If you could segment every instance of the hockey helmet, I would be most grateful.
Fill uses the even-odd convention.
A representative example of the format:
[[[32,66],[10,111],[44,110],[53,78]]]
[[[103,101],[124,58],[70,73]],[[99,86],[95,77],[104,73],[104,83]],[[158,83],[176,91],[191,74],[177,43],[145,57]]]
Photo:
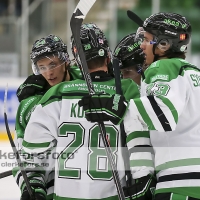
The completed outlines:
[[[156,45],[161,48],[165,49],[165,45],[170,47],[168,49],[173,51],[174,52],[183,52],[187,49],[187,45],[190,41],[191,37],[191,33],[192,29],[190,24],[186,18],[179,14],[174,13],[170,13],[160,12],[161,13],[154,14],[147,18],[143,23],[143,27],[144,31],[146,31],[154,35],[154,39],[153,39]]]
[[[43,58],[53,55],[58,57],[61,61],[66,62],[70,62],[69,57],[67,50],[67,45],[64,43],[63,42],[61,38],[55,35],[54,35],[51,34],[46,37],[35,41],[32,47],[32,51],[30,55],[30,56],[32,63],[32,69],[35,75],[41,74],[40,71],[37,66],[37,61]]]
[[[139,68],[143,65],[145,58],[144,54],[141,48],[140,47],[140,43],[139,41],[135,41],[135,33],[131,33],[133,34],[130,34],[121,39],[121,40],[115,48],[113,55],[113,57],[117,57],[119,60],[119,65],[121,69],[129,67],[134,65],[139,67]]]
[[[88,61],[97,57],[108,57],[109,55],[110,50],[108,44],[108,42],[104,34],[101,30],[101,29],[96,26],[96,24],[92,23],[86,23],[81,25],[80,33],[80,37],[83,49],[84,52],[86,57],[86,61]],[[71,38],[72,52],[74,57],[79,64],[80,64],[80,62],[78,58],[77,48],[76,47],[73,36]]]

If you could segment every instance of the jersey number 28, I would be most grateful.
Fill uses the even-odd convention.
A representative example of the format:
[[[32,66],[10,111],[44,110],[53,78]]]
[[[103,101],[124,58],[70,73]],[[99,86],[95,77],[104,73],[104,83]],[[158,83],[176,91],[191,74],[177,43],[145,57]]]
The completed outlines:
[[[73,155],[76,160],[76,153],[84,144],[85,134],[85,130],[83,126],[79,123],[64,123],[60,126],[59,133],[59,137],[67,137],[71,134],[73,134],[73,139],[69,145],[63,150],[59,156],[59,178],[81,179],[81,162],[80,165],[80,169],[78,165],[76,168],[66,167],[66,164]],[[112,174],[110,169],[110,165],[108,163],[108,159],[106,155],[105,148],[100,145],[101,136],[99,127],[97,124],[89,129],[89,135],[88,148],[87,152],[89,152],[87,156],[87,165],[86,169],[89,177],[94,180],[112,180]],[[106,131],[114,158],[116,163],[117,158],[116,151],[117,153],[118,139],[119,131],[112,125],[106,125]],[[102,158],[107,162],[105,162],[105,169],[98,169],[101,164]]]

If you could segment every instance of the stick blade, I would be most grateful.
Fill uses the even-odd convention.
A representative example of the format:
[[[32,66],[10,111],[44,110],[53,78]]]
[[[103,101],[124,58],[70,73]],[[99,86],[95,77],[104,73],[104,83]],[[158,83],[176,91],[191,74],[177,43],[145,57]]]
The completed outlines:
[[[72,33],[73,36],[76,37],[78,36],[76,35],[80,35],[80,28],[83,21],[83,18],[80,17],[83,16],[83,15],[79,9],[78,8],[74,14],[73,12],[70,22],[70,26]]]
[[[72,35],[77,34],[77,31],[80,30],[80,27],[84,19],[89,11],[96,1],[97,0],[80,0],[74,11],[72,16],[70,20],[70,27],[72,31]],[[80,34],[79,32],[78,34]]]
[[[91,8],[96,1],[97,0],[80,0],[78,4],[75,9],[74,13],[76,13],[77,9],[78,10],[82,13],[82,16],[76,16],[78,17],[82,17],[84,19]]]
[[[127,16],[138,25],[141,27],[143,26],[143,21],[138,15],[133,12],[129,10],[127,12]]]

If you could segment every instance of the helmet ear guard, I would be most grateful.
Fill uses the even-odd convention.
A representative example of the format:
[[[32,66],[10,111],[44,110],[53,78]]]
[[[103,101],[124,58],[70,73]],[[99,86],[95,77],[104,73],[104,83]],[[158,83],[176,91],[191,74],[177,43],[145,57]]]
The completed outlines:
[[[161,39],[156,45],[160,50],[165,51],[169,50],[172,44],[171,43],[168,39]]]

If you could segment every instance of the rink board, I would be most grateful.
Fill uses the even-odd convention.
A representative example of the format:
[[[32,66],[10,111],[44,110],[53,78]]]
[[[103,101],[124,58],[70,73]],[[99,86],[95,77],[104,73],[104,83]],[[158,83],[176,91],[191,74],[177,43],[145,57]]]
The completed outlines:
[[[10,129],[11,132],[14,133],[15,121],[16,114],[19,103],[17,98],[16,93],[17,89],[22,82],[26,79],[24,78],[1,78],[0,83],[0,141],[8,141],[8,139],[5,127],[4,116],[4,98],[5,90],[8,84],[7,98],[6,107],[7,107],[6,112],[7,110],[7,116]]]

